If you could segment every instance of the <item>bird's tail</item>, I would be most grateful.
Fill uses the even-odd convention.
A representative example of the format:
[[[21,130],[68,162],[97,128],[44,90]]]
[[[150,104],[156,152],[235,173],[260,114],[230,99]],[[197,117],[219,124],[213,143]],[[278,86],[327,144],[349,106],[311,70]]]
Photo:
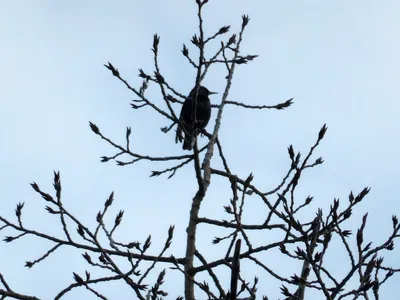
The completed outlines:
[[[180,125],[178,123],[177,127],[175,141],[176,143],[181,142],[182,142],[182,129]]]
[[[185,136],[183,146],[183,150],[190,150],[188,151],[192,150],[193,146],[193,138],[191,134],[189,133],[185,133]]]
[[[182,130],[182,127],[178,124],[176,132],[175,143],[182,142],[183,139],[183,149],[186,150],[192,150],[193,146],[193,142],[192,135],[188,132],[186,130]],[[184,138],[183,136],[184,134]],[[186,132],[183,132],[184,131]]]

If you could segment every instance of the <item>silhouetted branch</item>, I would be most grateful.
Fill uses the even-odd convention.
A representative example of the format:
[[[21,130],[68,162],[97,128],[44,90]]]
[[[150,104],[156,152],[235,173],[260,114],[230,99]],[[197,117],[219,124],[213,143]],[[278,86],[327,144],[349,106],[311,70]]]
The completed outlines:
[[[269,105],[250,105],[239,102],[227,100],[225,103],[225,104],[229,105],[233,105],[246,108],[253,109],[275,109],[279,110],[284,109],[292,105],[293,103],[293,98],[290,99],[282,103],[275,105],[267,106]]]
[[[236,300],[237,298],[238,291],[237,290],[237,286],[239,277],[240,267],[240,255],[241,241],[240,239],[236,241],[236,242],[234,254],[231,269],[231,287],[230,291],[231,295],[230,299],[232,300]]]
[[[211,268],[209,269],[207,269],[207,271],[214,282],[220,294],[220,298],[223,299],[226,297],[225,293],[222,287],[218,278]],[[196,250],[195,255],[201,262],[203,265],[207,265],[207,262],[204,257],[200,254],[198,250]]]
[[[4,299],[7,297],[14,298],[12,299],[29,300],[41,300],[38,298],[33,296],[29,296],[14,292],[10,287],[6,281],[3,275],[0,272],[0,281],[5,288],[5,291],[4,289],[0,289],[0,296],[2,296],[1,300],[2,299]]]

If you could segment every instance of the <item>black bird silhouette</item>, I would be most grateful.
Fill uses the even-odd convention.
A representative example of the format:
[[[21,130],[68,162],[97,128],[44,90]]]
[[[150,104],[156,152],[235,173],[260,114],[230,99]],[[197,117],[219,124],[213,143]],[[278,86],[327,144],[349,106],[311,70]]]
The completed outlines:
[[[176,135],[176,142],[181,142],[184,138],[183,147],[184,150],[192,150],[195,138],[196,138],[200,130],[204,129],[208,123],[211,115],[211,105],[210,100],[208,96],[212,94],[218,94],[214,92],[211,92],[206,88],[204,86],[200,86],[198,92],[196,104],[196,113],[195,124],[193,124],[193,104],[195,99],[196,93],[196,87],[192,89],[189,95],[186,99],[182,107],[177,130]],[[182,136],[182,132],[184,133],[184,137]]]

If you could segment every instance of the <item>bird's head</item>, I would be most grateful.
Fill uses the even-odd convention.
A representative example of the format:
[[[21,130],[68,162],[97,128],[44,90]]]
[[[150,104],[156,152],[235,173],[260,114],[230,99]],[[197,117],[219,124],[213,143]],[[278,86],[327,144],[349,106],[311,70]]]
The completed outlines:
[[[200,97],[200,99],[204,97],[208,97],[208,96],[213,94],[217,94],[217,92],[213,92],[209,91],[206,87],[202,86],[199,87],[198,96],[198,100]],[[194,87],[190,93],[189,97],[194,98],[196,94],[196,86],[195,89]]]

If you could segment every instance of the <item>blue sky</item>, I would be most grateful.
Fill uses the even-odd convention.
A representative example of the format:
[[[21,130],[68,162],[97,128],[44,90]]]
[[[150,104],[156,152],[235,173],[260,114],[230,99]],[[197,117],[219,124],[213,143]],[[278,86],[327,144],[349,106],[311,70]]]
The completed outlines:
[[[160,62],[163,75],[178,90],[186,95],[194,85],[195,73],[180,52],[183,43],[190,45],[190,38],[197,29],[194,1],[76,1],[9,1],[0,3],[1,68],[0,73],[0,135],[3,147],[0,152],[1,214],[13,219],[16,203],[25,202],[24,215],[27,226],[61,235],[58,222],[44,211],[42,199],[28,186],[33,180],[50,192],[53,170],[61,170],[64,203],[81,219],[94,227],[96,214],[111,191],[115,191],[116,200],[112,214],[125,209],[124,225],[119,233],[124,239],[143,240],[152,233],[154,253],[160,250],[170,224],[176,224],[176,236],[172,249],[182,254],[190,204],[196,185],[193,168],[185,167],[172,179],[147,177],[151,171],[162,169],[164,165],[141,163],[121,168],[112,163],[100,164],[100,156],[114,154],[113,150],[90,131],[88,121],[96,123],[104,134],[123,144],[126,126],[132,126],[132,146],[135,151],[155,155],[180,155],[183,149],[174,142],[173,132],[164,135],[159,128],[170,124],[148,109],[133,111],[128,103],[135,97],[102,66],[110,60],[120,71],[121,75],[137,88],[141,83],[137,69],[142,68],[150,74],[153,70],[151,46],[154,32],[160,35]],[[398,197],[400,129],[399,113],[400,43],[399,1],[266,1],[210,0],[204,12],[206,34],[211,35],[223,25],[232,25],[231,30],[236,32],[240,27],[242,14],[248,14],[251,20],[245,34],[242,53],[260,55],[254,62],[237,68],[229,99],[251,104],[276,104],[294,97],[294,105],[286,111],[247,111],[234,107],[226,107],[220,136],[233,172],[244,178],[253,171],[255,184],[268,191],[276,185],[289,166],[286,149],[289,144],[304,153],[314,141],[321,126],[327,122],[328,132],[316,155],[324,157],[325,163],[317,169],[309,171],[300,182],[299,200],[311,193],[315,200],[307,215],[311,218],[317,207],[328,208],[334,196],[345,201],[350,190],[357,192],[369,185],[372,190],[348,226],[354,230],[361,222],[361,216],[369,211],[368,239],[378,243],[391,231],[391,215],[400,212]],[[30,270],[24,268],[24,261],[37,259],[49,245],[34,238],[0,245],[0,270],[15,290],[49,299],[58,291],[72,282],[72,271],[83,273],[86,266],[78,251],[64,249]],[[225,182],[214,177],[201,215],[225,219],[222,206],[228,204],[230,195]],[[214,68],[204,82],[208,89],[222,93],[224,86],[223,68]],[[207,227],[200,231],[199,245],[206,253],[215,234]],[[181,293],[179,277],[173,275],[166,288],[173,297]],[[248,211],[252,220],[263,220],[266,210],[256,203]],[[389,299],[396,287],[394,278],[382,292],[382,299]],[[84,290],[78,290],[65,299],[92,298]],[[163,103],[155,86],[147,93],[157,103]],[[388,253],[387,263],[400,268],[394,253]],[[118,289],[118,300],[130,296],[130,290]],[[100,290],[115,296],[115,285]],[[272,282],[263,282],[268,291],[272,289]],[[221,96],[213,96],[212,101],[218,103]],[[246,272],[250,275],[258,270],[249,268]],[[289,274],[299,271],[295,267]]]

